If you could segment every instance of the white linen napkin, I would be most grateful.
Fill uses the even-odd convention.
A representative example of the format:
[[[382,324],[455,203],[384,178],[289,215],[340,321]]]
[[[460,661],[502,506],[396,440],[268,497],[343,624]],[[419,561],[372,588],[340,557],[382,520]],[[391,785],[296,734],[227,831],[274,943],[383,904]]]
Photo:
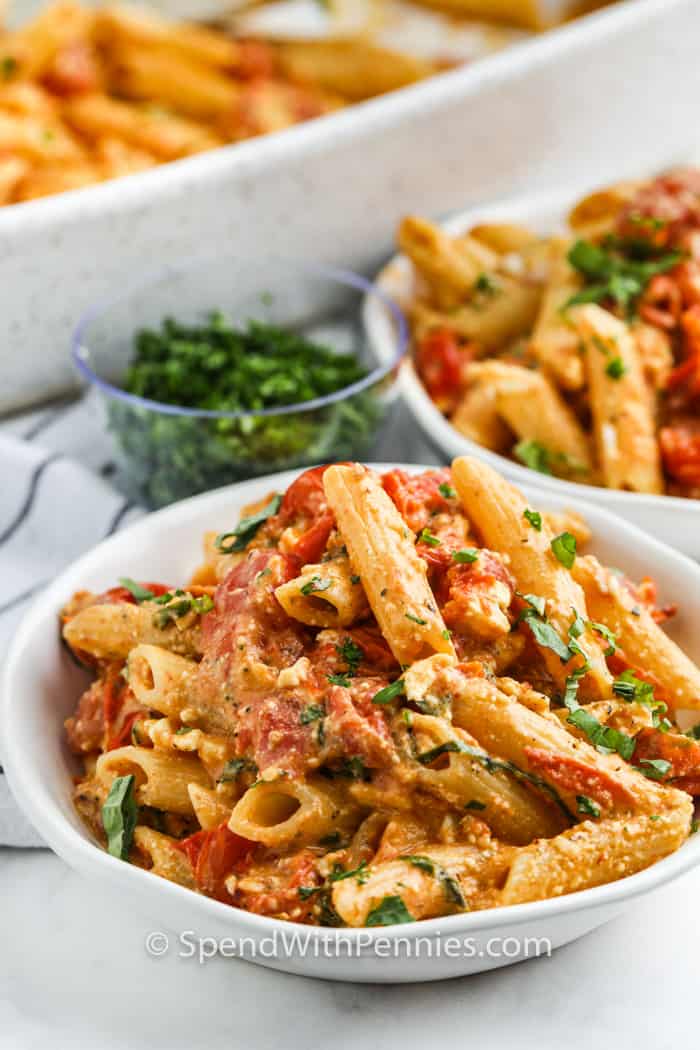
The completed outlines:
[[[0,481],[3,489],[0,504],[0,577],[2,584],[0,599],[0,663],[17,625],[30,604],[40,596],[43,587],[82,553],[124,525],[144,513],[97,475],[59,452],[0,433]],[[11,795],[4,775],[0,774],[0,846],[43,846],[43,842],[18,809]],[[2,727],[0,723],[0,757],[2,753]]]

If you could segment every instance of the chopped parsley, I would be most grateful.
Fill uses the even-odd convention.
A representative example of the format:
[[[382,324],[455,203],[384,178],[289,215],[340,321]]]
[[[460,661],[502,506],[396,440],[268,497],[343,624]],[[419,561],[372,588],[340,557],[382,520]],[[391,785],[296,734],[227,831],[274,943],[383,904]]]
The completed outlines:
[[[366,918],[365,927],[371,927],[410,923],[415,921],[402,899],[399,895],[390,895],[384,897],[378,905],[371,909]]]
[[[326,676],[329,683],[346,688],[349,688],[351,684],[351,680],[347,673],[337,673],[335,674],[330,674]]]
[[[386,704],[397,698],[405,695],[405,684],[404,679],[400,678],[378,691],[373,698],[372,703],[381,705]]]
[[[319,592],[323,592],[329,589],[332,585],[332,579],[324,579],[319,576],[313,576],[309,581],[301,586],[300,593],[306,596]]]
[[[235,782],[239,775],[244,772],[249,772],[256,776],[258,772],[258,768],[256,763],[250,759],[245,757],[240,757],[227,761],[218,780],[219,783]]]
[[[127,589],[138,603],[149,600],[152,600],[156,597],[154,593],[133,579],[122,577],[118,581],[121,586]]]
[[[113,782],[101,812],[102,822],[107,838],[107,849],[110,854],[118,859],[127,860],[131,847],[138,814],[138,809],[134,795],[135,778],[133,774],[117,777]]]
[[[281,504],[281,495],[275,495],[264,507],[254,514],[242,519],[233,531],[219,534],[215,540],[215,546],[221,553],[228,554],[244,550],[254,537],[261,526],[268,518],[276,514]],[[233,539],[232,543],[226,542]]]
[[[683,258],[682,252],[665,253],[654,259],[641,260],[630,258],[622,253],[621,249],[628,247],[622,242],[609,240],[607,249],[579,239],[567,254],[570,265],[582,275],[586,283],[584,288],[569,299],[564,308],[583,303],[602,303],[610,301],[630,313],[649,281],[654,275],[667,272]]]
[[[348,666],[347,675],[354,676],[357,672],[359,665],[364,657],[364,650],[350,638],[345,638],[341,645],[336,645],[336,653]]]
[[[195,598],[180,590],[165,594],[154,599],[155,603],[163,606],[153,617],[154,626],[164,629],[173,624],[179,619],[192,612],[198,615],[203,615],[211,611],[214,607],[214,603],[211,597],[207,594]]]
[[[513,453],[517,459],[529,468],[547,475],[551,475],[552,471],[550,459],[550,452],[545,446],[538,442],[533,440],[522,440],[515,445],[513,449]]]
[[[310,704],[301,711],[299,719],[301,725],[306,725],[323,718],[325,715],[325,708],[321,705]]]
[[[536,531],[540,532],[542,529],[542,518],[541,514],[528,508],[523,512],[523,516]]]
[[[479,550],[476,548],[471,547],[467,548],[463,548],[452,553],[452,560],[458,564],[470,564],[478,560],[479,554]]]
[[[445,499],[456,498],[457,494],[456,490],[450,485],[448,483],[442,482],[438,487],[439,492]]]
[[[436,536],[432,534],[428,528],[423,528],[418,537],[420,543],[422,542],[431,547],[436,547],[441,545],[440,539]]]
[[[627,372],[627,368],[620,356],[615,356],[608,361],[605,368],[605,372],[607,376],[615,380],[619,380]]]
[[[554,538],[551,542],[551,548],[558,561],[567,568],[571,569],[574,565],[576,554],[576,539],[570,532],[566,531]]]
[[[600,817],[601,813],[600,807],[591,799],[585,795],[577,795],[576,798],[578,812],[583,815],[596,818]]]

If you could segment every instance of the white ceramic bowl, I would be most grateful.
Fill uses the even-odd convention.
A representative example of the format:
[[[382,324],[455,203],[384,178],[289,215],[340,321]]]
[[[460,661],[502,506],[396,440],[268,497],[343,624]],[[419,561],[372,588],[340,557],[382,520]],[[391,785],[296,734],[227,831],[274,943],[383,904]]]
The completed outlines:
[[[10,647],[1,683],[5,771],[18,802],[49,845],[76,870],[102,880],[107,901],[144,912],[144,931],[168,930],[173,938],[188,930],[198,937],[247,938],[235,951],[272,968],[318,977],[366,982],[432,980],[483,971],[526,958],[542,951],[570,942],[622,912],[633,900],[676,877],[700,861],[700,835],[691,838],[679,851],[643,872],[605,886],[555,899],[381,929],[339,931],[301,926],[251,914],[197,894],[109,856],[93,840],[75,812],[71,800],[72,774],[77,772],[63,740],[63,723],[88,679],[60,644],[56,616],[65,599],[81,586],[100,591],[121,575],[178,581],[185,579],[200,557],[200,537],[206,529],[228,529],[244,505],[274,489],[283,490],[296,474],[285,473],[243,483],[181,502],[152,515],[97,546],[56,579],[26,615]],[[585,514],[595,532],[594,551],[635,578],[649,572],[658,580],[661,601],[678,601],[681,611],[669,630],[694,659],[700,659],[700,635],[694,627],[700,619],[700,567],[597,506],[573,503]],[[532,505],[559,510],[573,502],[565,496],[528,487]]]
[[[700,559],[700,501],[668,496],[644,495],[573,483],[537,473],[479,445],[459,433],[441,413],[428,395],[408,357],[401,371],[401,390],[405,400],[429,440],[449,458],[465,454],[480,458],[518,484],[532,483],[571,499],[580,497],[609,509],[692,557]],[[462,233],[479,222],[512,222],[525,224],[544,234],[564,230],[566,213],[582,194],[569,189],[564,192],[550,193],[513,199],[493,206],[469,209],[453,216],[444,225],[445,230],[453,235]],[[379,273],[375,283],[403,306],[410,298],[412,283],[412,266],[405,256],[396,254]],[[366,302],[364,312],[366,328],[378,354],[386,353],[395,337],[373,303]]]

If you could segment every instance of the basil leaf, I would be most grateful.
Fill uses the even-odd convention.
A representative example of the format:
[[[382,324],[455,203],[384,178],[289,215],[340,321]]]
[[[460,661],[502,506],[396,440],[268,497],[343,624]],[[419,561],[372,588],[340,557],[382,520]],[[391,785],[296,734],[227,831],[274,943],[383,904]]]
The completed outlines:
[[[255,775],[259,772],[256,762],[244,757],[240,757],[227,761],[218,780],[219,783],[223,783],[235,781],[241,772],[249,772]]]
[[[332,585],[332,579],[323,579],[318,576],[313,576],[311,580],[301,586],[300,593],[307,596],[317,592],[322,592],[328,590]]]
[[[270,517],[276,514],[281,504],[281,495],[275,495],[259,512],[241,520],[233,531],[220,534],[216,537],[215,546],[221,553],[228,554],[244,550],[256,534],[261,525]],[[234,542],[227,545],[226,541],[233,538]]]
[[[417,855],[404,855],[398,858],[418,868],[431,875],[434,875],[435,871],[435,866],[433,861],[428,857]]]
[[[453,552],[452,559],[456,564],[469,564],[477,561],[479,554],[479,550],[475,548],[464,548]]]
[[[473,799],[466,803],[464,807],[466,810],[470,810],[481,811],[487,809],[487,805],[477,800]]]
[[[345,638],[341,645],[336,645],[335,649],[338,655],[348,666],[348,673],[351,677],[355,675],[364,656],[364,650],[350,638]]]
[[[410,913],[399,895],[390,895],[383,898],[380,903],[368,913],[365,923],[366,927],[371,927],[410,923],[416,921]]]
[[[156,597],[153,592],[146,588],[136,581],[130,578],[122,577],[118,581],[121,586],[127,589],[139,604],[144,601],[151,600]]]
[[[527,609],[522,617],[522,621],[529,627],[536,641],[540,645],[553,651],[564,664],[572,658],[573,653],[571,648],[561,639],[557,631],[545,620],[538,616],[534,609]]]
[[[117,777],[113,782],[101,812],[102,822],[107,838],[107,850],[113,856],[119,859],[127,860],[129,855],[137,820],[138,810],[134,795],[135,776],[130,774],[125,776]]]
[[[636,769],[649,779],[659,781],[665,778],[672,768],[671,762],[661,758],[655,759],[642,759]]]
[[[456,498],[457,494],[456,490],[450,485],[447,483],[441,483],[438,487],[439,492],[445,499]]]
[[[398,697],[405,695],[405,684],[404,679],[400,678],[378,691],[372,699],[372,703],[382,705],[388,703]]]
[[[423,528],[420,533],[418,538],[419,542],[422,542],[431,547],[441,546],[441,542],[439,538],[431,533],[428,528]]]
[[[576,538],[566,530],[551,541],[551,548],[559,562],[570,570],[574,564],[576,555]]]
[[[614,655],[617,649],[617,642],[616,635],[604,624],[592,621],[589,621],[589,627],[595,632],[601,635],[608,644],[608,648],[604,652],[605,657]]]
[[[552,475],[549,450],[539,442],[527,440],[522,440],[514,446],[513,453],[517,459],[529,468],[547,475]]]
[[[329,683],[345,688],[349,688],[351,684],[350,677],[346,674],[340,673],[338,674],[331,674],[326,676]]]
[[[635,748],[635,742],[633,738],[621,731],[600,723],[596,717],[582,707],[575,700],[566,705],[570,713],[567,721],[582,731],[588,738],[591,743],[600,753],[607,754],[615,752],[627,761],[631,758]]]
[[[349,870],[345,870],[339,865],[334,866],[333,870],[328,876],[328,881],[332,883],[348,879],[352,877],[357,877],[358,884],[364,884],[369,876],[368,866],[366,861],[362,861],[359,866],[354,869]]]
[[[577,795],[576,798],[578,813],[596,818],[600,817],[601,813],[600,807],[591,799],[585,795]]]

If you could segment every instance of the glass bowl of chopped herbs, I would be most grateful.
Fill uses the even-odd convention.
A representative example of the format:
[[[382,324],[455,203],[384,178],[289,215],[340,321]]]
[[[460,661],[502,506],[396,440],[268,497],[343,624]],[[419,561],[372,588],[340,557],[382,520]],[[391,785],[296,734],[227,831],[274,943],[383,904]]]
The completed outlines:
[[[90,311],[79,323],[73,339],[73,360],[113,435],[120,481],[130,496],[154,508],[244,478],[321,462],[367,458],[398,399],[397,372],[407,344],[405,320],[393,301],[358,274],[310,264],[271,259],[260,265],[241,259],[220,257],[173,268],[143,281]],[[375,348],[365,336],[360,314],[365,296],[374,302],[395,334],[391,353]]]

